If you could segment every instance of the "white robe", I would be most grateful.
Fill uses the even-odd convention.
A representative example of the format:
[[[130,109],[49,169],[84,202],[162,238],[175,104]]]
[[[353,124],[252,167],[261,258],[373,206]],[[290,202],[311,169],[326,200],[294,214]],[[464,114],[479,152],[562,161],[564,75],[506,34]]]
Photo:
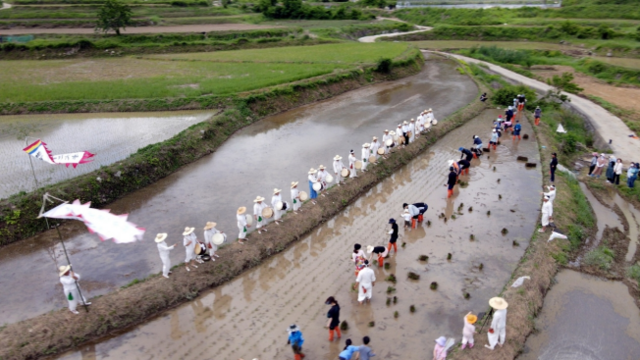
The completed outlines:
[[[350,154],[348,158],[349,162],[350,178],[355,178],[357,175],[357,170],[355,167],[355,163],[357,160],[357,159],[354,154]]]
[[[342,161],[343,160],[334,160],[333,165],[333,167],[335,175],[335,181],[338,185],[341,181],[342,177],[341,172],[345,167]]]
[[[369,267],[364,267],[359,273],[355,281],[359,284],[358,291],[358,301],[361,302],[367,299],[372,299],[372,292],[373,284],[376,280],[374,271]]]
[[[238,239],[244,239],[246,238],[247,230],[247,226],[246,215],[244,214],[237,214],[236,216],[237,220],[237,224],[239,231]]]
[[[194,251],[197,239],[195,234],[192,231],[192,233],[186,236],[184,236],[183,240],[183,244],[185,247],[185,252],[186,256],[185,259],[185,263],[187,263],[192,260],[195,260],[197,257]]]
[[[408,126],[409,130],[411,133],[409,140],[411,144],[415,139],[415,125],[414,123],[410,123]]]
[[[275,220],[279,220],[284,212],[285,211],[278,210],[277,207],[277,203],[282,201],[282,198],[280,194],[276,195],[273,195],[271,201],[272,207],[274,211],[274,214]]]
[[[369,152],[370,152],[369,148],[367,148],[363,147],[361,152],[362,156],[362,171],[366,171],[366,170],[368,163],[368,158],[370,154]]]
[[[325,170],[318,170],[317,175],[317,181],[321,183],[323,187],[320,191],[322,191],[326,190],[327,186],[326,179],[327,171]]]
[[[506,324],[507,310],[506,309],[502,310],[496,310],[494,313],[491,325],[491,329],[495,330],[493,334],[489,333],[488,334],[489,343],[490,349],[494,349],[496,344],[503,345],[505,341],[506,335]]]
[[[382,142],[385,147],[385,154],[388,154],[390,149],[390,147],[386,145],[387,140],[392,140],[393,142],[393,138],[391,135],[387,134],[384,134],[382,138]]]
[[[542,216],[541,218],[542,226],[548,226],[549,224],[549,219],[553,214],[553,207],[551,201],[546,201],[548,202],[543,202],[542,209]]]
[[[163,271],[163,276],[167,277],[169,273],[171,268],[170,255],[170,251],[174,249],[175,245],[169,246],[167,246],[166,242],[162,242],[157,244],[157,246],[161,260],[163,264],[163,266],[162,273]]]
[[[218,248],[212,241],[213,236],[216,234],[221,233],[214,226],[213,228],[208,230],[204,230],[204,236],[205,246],[206,246],[210,256],[214,256],[213,255]]]
[[[80,301],[80,296],[75,281],[71,275],[60,276],[60,281],[62,285],[65,296],[68,302],[68,307],[71,312],[76,311],[77,306]],[[76,277],[80,280],[80,274],[74,273]],[[83,297],[85,303],[88,301]]]
[[[377,140],[371,143],[370,150],[371,155],[374,155],[377,160],[378,158],[378,150],[380,146],[380,143],[377,142]]]
[[[549,196],[550,197],[549,201],[552,205],[555,199],[556,195],[556,190],[551,190],[548,192],[544,193],[545,196]]]
[[[254,217],[256,220],[256,228],[259,229],[266,223],[266,218],[265,220],[262,216],[262,212],[267,206],[268,205],[263,202],[259,203],[256,202],[254,205]]]
[[[423,114],[422,114],[417,118],[416,122],[416,126],[417,130],[416,130],[418,134],[422,133],[424,130],[424,121],[425,119]]]
[[[427,117],[425,117],[424,127],[425,131],[426,132],[430,132],[432,124],[431,125],[431,120]]]
[[[301,206],[301,202],[299,198],[299,191],[297,187],[296,188],[292,188],[290,192],[291,192],[292,203],[293,211],[297,211],[300,207]]]

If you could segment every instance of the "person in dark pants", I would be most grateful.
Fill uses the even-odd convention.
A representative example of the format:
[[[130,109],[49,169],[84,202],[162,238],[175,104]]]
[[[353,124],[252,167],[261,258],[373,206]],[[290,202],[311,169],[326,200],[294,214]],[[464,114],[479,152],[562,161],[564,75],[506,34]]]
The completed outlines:
[[[589,174],[587,175],[592,175],[592,174],[596,167],[598,158],[599,157],[598,153],[594,153],[596,152],[592,153],[593,158],[592,158],[589,169]]]
[[[470,162],[473,158],[473,153],[468,149],[462,148],[464,147],[459,147],[459,151],[461,151],[461,160],[463,157],[467,157],[465,159]]]
[[[423,222],[423,214],[427,211],[428,207],[429,206],[425,203],[421,202],[422,203],[417,203],[411,204],[403,203],[403,209],[407,209],[411,215],[413,219],[414,219],[419,222]]]
[[[448,187],[447,198],[450,198],[453,194],[453,189],[456,183],[457,179],[457,175],[453,167],[450,167],[450,172],[448,176],[448,181],[447,183]]]
[[[306,355],[302,353],[302,346],[304,342],[304,339],[299,327],[293,323],[288,329],[289,337],[288,335],[288,340],[287,344],[291,345],[294,355],[294,360],[302,360]]]
[[[488,97],[487,98],[487,94],[486,92],[484,93],[480,96],[480,100],[481,102],[485,102],[486,101]]]
[[[555,181],[555,173],[558,163],[557,156],[556,152],[552,153],[552,158],[550,164],[550,181],[553,182]]]
[[[333,341],[334,337],[334,330],[337,334],[337,339],[341,339],[341,332],[339,326],[340,322],[339,318],[340,314],[340,307],[338,303],[333,296],[330,296],[325,302],[326,305],[332,305],[327,315],[328,320],[326,327],[329,328],[329,341]]]
[[[392,246],[397,254],[397,247],[396,243],[398,238],[398,226],[395,220],[393,218],[389,220],[389,224],[391,224],[391,229],[390,232],[389,230],[390,238],[388,246],[388,253],[389,251],[390,253]]]
[[[463,175],[463,173],[467,175],[469,174],[470,162],[466,160],[463,159],[458,161],[458,166],[460,170],[460,175]]]

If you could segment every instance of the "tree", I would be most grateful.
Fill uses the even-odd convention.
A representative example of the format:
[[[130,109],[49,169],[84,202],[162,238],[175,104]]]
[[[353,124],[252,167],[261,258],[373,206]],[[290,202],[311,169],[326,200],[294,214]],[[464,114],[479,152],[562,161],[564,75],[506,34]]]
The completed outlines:
[[[115,31],[116,35],[120,35],[120,28],[126,28],[126,26],[130,24],[131,20],[132,12],[131,8],[127,5],[118,0],[106,0],[102,7],[99,10],[97,15],[98,21],[96,27],[96,31],[101,31],[105,33],[111,30]]]

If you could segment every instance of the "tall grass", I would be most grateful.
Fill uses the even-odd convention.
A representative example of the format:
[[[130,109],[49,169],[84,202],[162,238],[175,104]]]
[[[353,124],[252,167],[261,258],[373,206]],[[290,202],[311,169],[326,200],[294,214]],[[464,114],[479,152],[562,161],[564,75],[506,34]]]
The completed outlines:
[[[602,270],[609,271],[615,257],[615,252],[603,245],[587,253],[584,258],[584,263],[587,265],[595,266]]]

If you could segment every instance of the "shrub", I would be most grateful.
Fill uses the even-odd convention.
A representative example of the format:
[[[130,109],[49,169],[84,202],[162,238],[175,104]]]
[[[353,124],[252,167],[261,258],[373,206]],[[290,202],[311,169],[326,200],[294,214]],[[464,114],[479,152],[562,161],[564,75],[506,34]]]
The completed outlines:
[[[390,73],[392,66],[392,60],[388,58],[383,58],[378,60],[377,65],[375,70],[376,72],[385,73]]]
[[[608,271],[611,267],[616,253],[604,246],[601,246],[589,252],[585,255],[584,262],[587,265],[595,266],[602,270]]]
[[[507,85],[496,91],[493,96],[492,99],[495,105],[508,106],[513,104],[513,99],[519,94],[524,94],[527,99],[534,100],[537,96],[534,90],[526,86],[520,85]],[[530,108],[534,102],[528,100],[527,104],[527,108]]]
[[[638,284],[639,287],[640,285],[640,263],[636,263],[636,264],[631,266],[627,268],[627,272],[626,273],[628,277],[634,279]]]

